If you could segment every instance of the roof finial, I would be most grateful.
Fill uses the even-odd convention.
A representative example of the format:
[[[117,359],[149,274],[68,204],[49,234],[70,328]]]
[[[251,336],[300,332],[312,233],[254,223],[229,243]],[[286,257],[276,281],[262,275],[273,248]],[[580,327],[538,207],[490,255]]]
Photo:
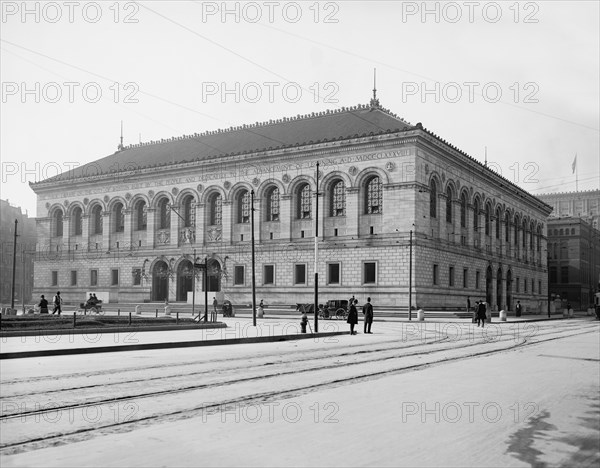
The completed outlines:
[[[120,143],[118,147],[119,152],[120,151],[124,149],[123,142],[123,122],[121,119],[121,130]]]
[[[484,166],[487,167],[487,146],[485,146],[485,155]]]
[[[374,80],[373,97],[370,102],[370,106],[373,108],[379,108],[380,106],[379,100],[377,99],[376,94],[376,68],[374,68]]]

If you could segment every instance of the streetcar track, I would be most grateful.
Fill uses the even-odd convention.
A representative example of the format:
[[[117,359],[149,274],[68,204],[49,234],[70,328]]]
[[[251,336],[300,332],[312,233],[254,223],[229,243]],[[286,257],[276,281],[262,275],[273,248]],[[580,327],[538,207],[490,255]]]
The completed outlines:
[[[7,445],[0,447],[0,452],[8,454],[22,453],[28,448],[35,449],[37,444],[44,443],[44,447],[50,445],[63,445],[74,440],[88,440],[91,433],[97,433],[98,436],[119,433],[129,432],[135,429],[132,425],[139,427],[147,426],[151,422],[158,422],[171,419],[175,416],[177,420],[191,419],[211,409],[217,409],[237,404],[249,404],[255,402],[268,402],[279,399],[287,399],[321,389],[336,388],[351,382],[356,383],[383,377],[427,368],[450,362],[456,362],[474,357],[479,357],[491,354],[513,351],[518,348],[539,344],[545,342],[591,333],[594,330],[586,330],[581,332],[547,338],[530,342],[526,339],[507,348],[483,351],[479,353],[441,359],[433,362],[409,365],[383,371],[370,372],[362,375],[349,377],[281,391],[256,393],[249,396],[198,407],[184,409],[156,415],[151,415],[133,420],[110,424],[97,427],[85,428],[66,434],[49,435]]]
[[[99,387],[107,387],[132,383],[177,378],[200,376],[214,372],[214,368],[206,370],[184,373],[134,379],[112,382],[105,382],[98,384],[94,384],[72,387],[47,390],[42,392],[44,395],[66,391],[81,390]],[[241,365],[236,367],[231,367],[221,370],[224,372],[232,372],[240,370],[246,370],[268,366],[280,365],[292,362],[297,363],[309,361],[313,361],[323,356],[319,355],[299,359],[293,355],[287,360],[282,360],[278,362],[272,362],[261,364],[256,364],[250,367]],[[422,345],[422,343],[416,343],[404,346],[388,347],[382,347],[371,350],[365,350],[356,352],[346,351],[342,353],[333,355],[329,354],[327,358],[338,358],[355,355],[376,353],[407,349]],[[13,398],[31,396],[36,396],[38,393],[22,393],[20,394],[9,394],[8,397]],[[441,343],[447,340],[448,335],[438,340],[433,341],[427,344]],[[207,365],[212,364],[212,362],[202,362],[195,365]],[[91,377],[88,373],[79,377]],[[19,382],[21,384],[29,383],[29,381]],[[99,377],[99,374],[93,374],[94,377]],[[397,340],[392,343],[397,344]],[[3,394],[6,395],[6,390]]]
[[[116,397],[100,400],[96,400],[70,405],[57,406],[44,410],[34,410],[4,415],[0,415],[0,421],[5,421],[13,418],[39,415],[64,410],[68,410],[95,406],[129,400],[133,398],[148,398],[168,394],[181,393],[214,387],[214,388],[268,378],[274,378],[292,374],[313,372],[323,370],[360,365],[370,361],[361,360],[342,364],[338,362],[325,366],[320,366],[303,369],[295,369],[285,372],[277,372],[238,379],[226,380],[228,376],[223,376],[224,380],[207,384],[191,385],[175,388],[170,388],[138,394],[133,397],[129,396]],[[88,386],[73,387],[66,389],[59,389],[29,394],[11,395],[10,398],[23,397],[21,396],[34,397],[40,394],[56,393],[93,388],[99,388],[153,380],[157,381],[206,374],[212,372],[210,370],[193,373],[163,376],[117,382],[111,382]],[[455,349],[453,345],[438,349],[410,353],[399,356],[390,356],[375,359],[376,362],[405,357],[411,357],[426,354],[437,353]],[[412,345],[374,349],[371,353],[389,352],[416,347],[424,344],[420,342]],[[240,369],[248,370],[253,369],[259,369],[264,366],[261,364],[250,367],[246,366],[225,369],[221,374],[233,372]],[[344,353],[333,355],[328,355],[329,360],[357,354],[345,351]],[[463,348],[481,345],[489,342],[484,339],[479,341],[462,346]],[[441,339],[429,342],[425,344],[439,344],[449,339],[447,335]],[[565,333],[565,330],[551,330],[542,336]],[[308,361],[313,361],[320,356],[298,360],[294,359],[293,363]],[[501,341],[509,341],[515,339],[510,336]],[[290,364],[283,361],[277,364]],[[361,354],[370,352],[365,350]]]
[[[142,367],[130,367],[93,372],[91,375],[89,372],[81,372],[61,375],[60,378],[64,380],[81,377],[98,377],[133,372],[168,369],[172,367],[172,364],[161,364]],[[242,361],[247,360],[247,356],[235,358],[225,358],[202,361],[197,360],[177,363],[178,367],[196,366],[206,364],[231,363],[237,361]],[[16,379],[3,381],[3,386],[19,384],[28,384],[41,381],[56,379],[56,376],[45,375],[32,378]],[[371,351],[354,351],[358,348],[366,348],[373,345],[371,343],[346,346],[347,354],[358,354]],[[321,347],[304,351],[303,354],[325,352],[331,352],[331,347]],[[568,329],[563,328],[560,330],[564,331],[581,328],[581,324],[577,323],[567,325]],[[281,358],[281,352],[277,353],[270,353],[259,356],[257,358],[277,357]],[[393,345],[398,343],[397,339],[376,343],[380,346],[389,344]],[[296,357],[290,357],[296,362],[306,360],[311,360],[314,358],[299,359]],[[234,369],[246,369],[246,366],[241,365]],[[422,343],[419,339],[415,339],[421,344],[432,344],[433,342]],[[397,348],[401,349],[414,346],[410,345]],[[86,386],[80,387],[73,387],[73,389],[84,388],[89,388]],[[427,330],[427,333],[433,333],[437,330]],[[381,348],[378,350],[383,351],[390,348]],[[15,394],[11,396],[20,396],[25,394]],[[330,353],[326,357],[331,357]],[[285,362],[281,360],[278,363]],[[137,380],[131,380],[132,383]],[[448,338],[447,334],[444,338]]]

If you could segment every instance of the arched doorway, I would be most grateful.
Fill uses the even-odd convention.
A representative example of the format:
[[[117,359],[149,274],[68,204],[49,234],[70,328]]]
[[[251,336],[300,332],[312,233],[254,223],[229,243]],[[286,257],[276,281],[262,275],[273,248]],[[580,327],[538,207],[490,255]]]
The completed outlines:
[[[222,274],[221,267],[220,263],[214,259],[210,259],[207,264],[208,268],[208,278],[207,282],[208,284],[208,292],[221,292],[221,278]]]
[[[492,303],[492,281],[493,279],[492,270],[491,266],[488,266],[486,272],[486,301],[491,307]]]
[[[508,270],[507,274],[506,285],[507,290],[506,293],[506,310],[511,310],[512,302],[512,274],[511,270]]]
[[[192,291],[193,287],[193,267],[191,261],[187,260],[183,260],[179,265],[177,269],[177,286],[176,301],[187,301],[187,293]]]
[[[158,261],[154,266],[152,273],[152,286],[151,301],[163,301],[168,298],[169,284],[169,275],[168,266],[166,262],[162,261]]]
[[[498,268],[497,274],[496,285],[496,305],[497,303],[498,310],[502,310],[502,277],[503,277],[501,268]]]

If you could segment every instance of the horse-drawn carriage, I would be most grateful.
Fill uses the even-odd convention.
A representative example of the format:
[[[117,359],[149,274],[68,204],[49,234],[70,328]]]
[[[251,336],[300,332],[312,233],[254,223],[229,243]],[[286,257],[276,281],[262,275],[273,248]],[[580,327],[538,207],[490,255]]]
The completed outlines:
[[[325,305],[319,304],[318,314],[319,318],[328,319],[332,318],[341,319],[346,319],[348,312],[348,300],[329,300]],[[308,314],[314,314],[314,304],[298,303],[296,311],[305,312]]]

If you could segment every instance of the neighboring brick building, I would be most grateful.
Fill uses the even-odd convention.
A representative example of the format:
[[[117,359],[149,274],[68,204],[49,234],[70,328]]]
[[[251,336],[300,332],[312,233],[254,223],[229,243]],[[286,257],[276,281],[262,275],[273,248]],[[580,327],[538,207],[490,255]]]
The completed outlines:
[[[563,300],[564,306],[568,301],[576,309],[586,309],[593,306],[595,293],[600,291],[600,231],[591,227],[587,222],[580,218],[564,217],[566,218],[550,218],[548,224],[549,290],[553,300],[557,295]]]
[[[7,306],[11,305],[12,289],[12,277],[14,242],[14,221],[17,220],[17,253],[15,267],[15,306],[32,300],[33,278],[33,259],[36,248],[36,222],[34,218],[29,218],[27,214],[23,214],[20,207],[12,206],[8,200],[0,200],[0,237],[1,241],[0,256],[0,303]]]
[[[210,257],[210,291],[219,291],[234,303],[251,302],[250,219],[250,191],[255,190],[257,297],[271,303],[313,302],[313,258],[316,173],[315,164],[320,161],[319,194],[319,287],[321,300],[372,297],[376,306],[408,306],[409,231],[413,230],[413,304],[427,309],[464,308],[467,295],[474,301],[485,296],[491,305],[512,309],[517,299],[534,309],[544,308],[547,298],[546,219],[552,208],[419,125],[411,125],[380,106],[375,97],[370,104],[141,144],[130,145],[109,156],[59,176],[31,185],[38,195],[38,213],[47,213],[37,221],[43,258],[36,264],[36,286],[41,292],[59,288],[67,299],[74,296],[79,300],[90,289],[109,291],[111,301],[132,302],[185,300],[192,286],[191,263],[194,247],[199,260]]]

